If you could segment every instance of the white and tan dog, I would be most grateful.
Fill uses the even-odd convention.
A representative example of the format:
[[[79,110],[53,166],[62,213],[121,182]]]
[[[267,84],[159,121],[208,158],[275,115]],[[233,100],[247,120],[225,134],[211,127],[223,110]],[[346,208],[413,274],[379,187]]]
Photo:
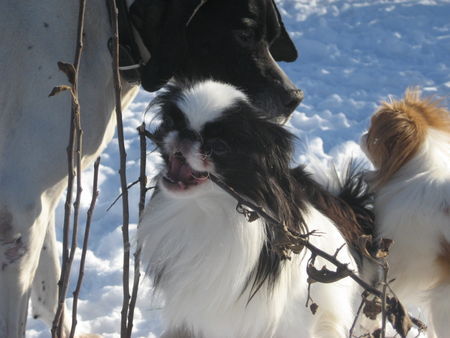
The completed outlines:
[[[384,102],[372,118],[371,125],[368,132],[362,139],[362,147],[375,166],[375,170],[370,179],[376,197],[375,201],[376,237],[394,239],[388,258],[390,269],[390,277],[395,279],[391,285],[399,298],[406,305],[420,305],[429,312],[431,330],[439,338],[449,337],[450,331],[450,113],[432,98],[421,98],[418,91],[409,89],[403,100]]]

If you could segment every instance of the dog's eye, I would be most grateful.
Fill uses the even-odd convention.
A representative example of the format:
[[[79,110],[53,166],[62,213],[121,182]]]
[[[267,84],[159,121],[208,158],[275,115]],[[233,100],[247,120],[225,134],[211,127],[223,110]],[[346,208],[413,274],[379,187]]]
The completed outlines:
[[[207,141],[204,145],[204,152],[207,154],[223,155],[230,151],[230,148],[228,144],[224,141],[220,139],[216,138]]]
[[[236,32],[236,36],[240,43],[241,42],[243,44],[247,44],[253,42],[255,36],[252,30],[251,30],[245,29],[247,30],[240,30]]]

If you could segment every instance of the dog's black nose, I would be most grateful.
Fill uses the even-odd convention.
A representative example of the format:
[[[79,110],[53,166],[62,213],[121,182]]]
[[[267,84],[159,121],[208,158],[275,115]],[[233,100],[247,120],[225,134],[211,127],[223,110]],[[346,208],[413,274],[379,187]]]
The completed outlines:
[[[291,112],[300,104],[304,97],[304,94],[302,90],[298,89],[294,89],[287,92],[289,93],[286,99],[284,104],[286,108],[288,108]]]

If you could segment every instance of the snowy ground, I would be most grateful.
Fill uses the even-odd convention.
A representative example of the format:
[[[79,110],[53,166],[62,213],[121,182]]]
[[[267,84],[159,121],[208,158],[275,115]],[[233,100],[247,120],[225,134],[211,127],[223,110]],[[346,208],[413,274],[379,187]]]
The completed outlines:
[[[300,58],[294,63],[281,65],[295,84],[305,92],[305,98],[292,117],[289,126],[303,141],[297,145],[296,162],[304,161],[305,149],[322,158],[332,157],[339,161],[349,156],[363,157],[357,143],[379,101],[391,95],[399,98],[408,86],[420,86],[425,93],[447,97],[450,91],[450,0],[277,0],[285,22],[300,53]],[[95,213],[85,277],[79,308],[79,332],[94,332],[106,337],[119,337],[121,303],[122,299],[121,278],[122,251],[121,246],[121,207],[119,202],[109,211],[105,211],[119,193],[118,160],[117,140],[115,138],[103,153],[100,172],[100,194]],[[131,183],[138,178],[139,144],[136,128],[143,121],[145,108],[152,96],[142,90],[134,102],[125,113],[125,134],[127,139],[128,165],[128,179]],[[161,333],[160,312],[160,302],[152,299],[151,289],[147,280],[141,286],[135,321],[134,337],[157,337]],[[29,318],[27,337],[49,337],[48,329],[41,322]],[[92,169],[84,174],[82,214],[87,210],[91,195]],[[132,188],[130,192],[131,220],[133,231],[136,227],[137,217],[138,188]],[[154,175],[159,159],[157,154],[151,153],[148,157],[148,176]],[[62,224],[62,203],[58,209],[57,224]],[[61,227],[57,228],[61,239]]]

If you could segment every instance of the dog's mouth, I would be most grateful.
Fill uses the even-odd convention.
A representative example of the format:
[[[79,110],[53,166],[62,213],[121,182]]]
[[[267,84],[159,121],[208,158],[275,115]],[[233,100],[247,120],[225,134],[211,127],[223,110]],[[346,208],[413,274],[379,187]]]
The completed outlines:
[[[176,191],[184,191],[203,183],[208,180],[208,173],[194,170],[187,162],[186,159],[181,152],[177,152],[170,156],[167,165],[167,171],[163,178],[163,182],[166,187],[171,190]]]

